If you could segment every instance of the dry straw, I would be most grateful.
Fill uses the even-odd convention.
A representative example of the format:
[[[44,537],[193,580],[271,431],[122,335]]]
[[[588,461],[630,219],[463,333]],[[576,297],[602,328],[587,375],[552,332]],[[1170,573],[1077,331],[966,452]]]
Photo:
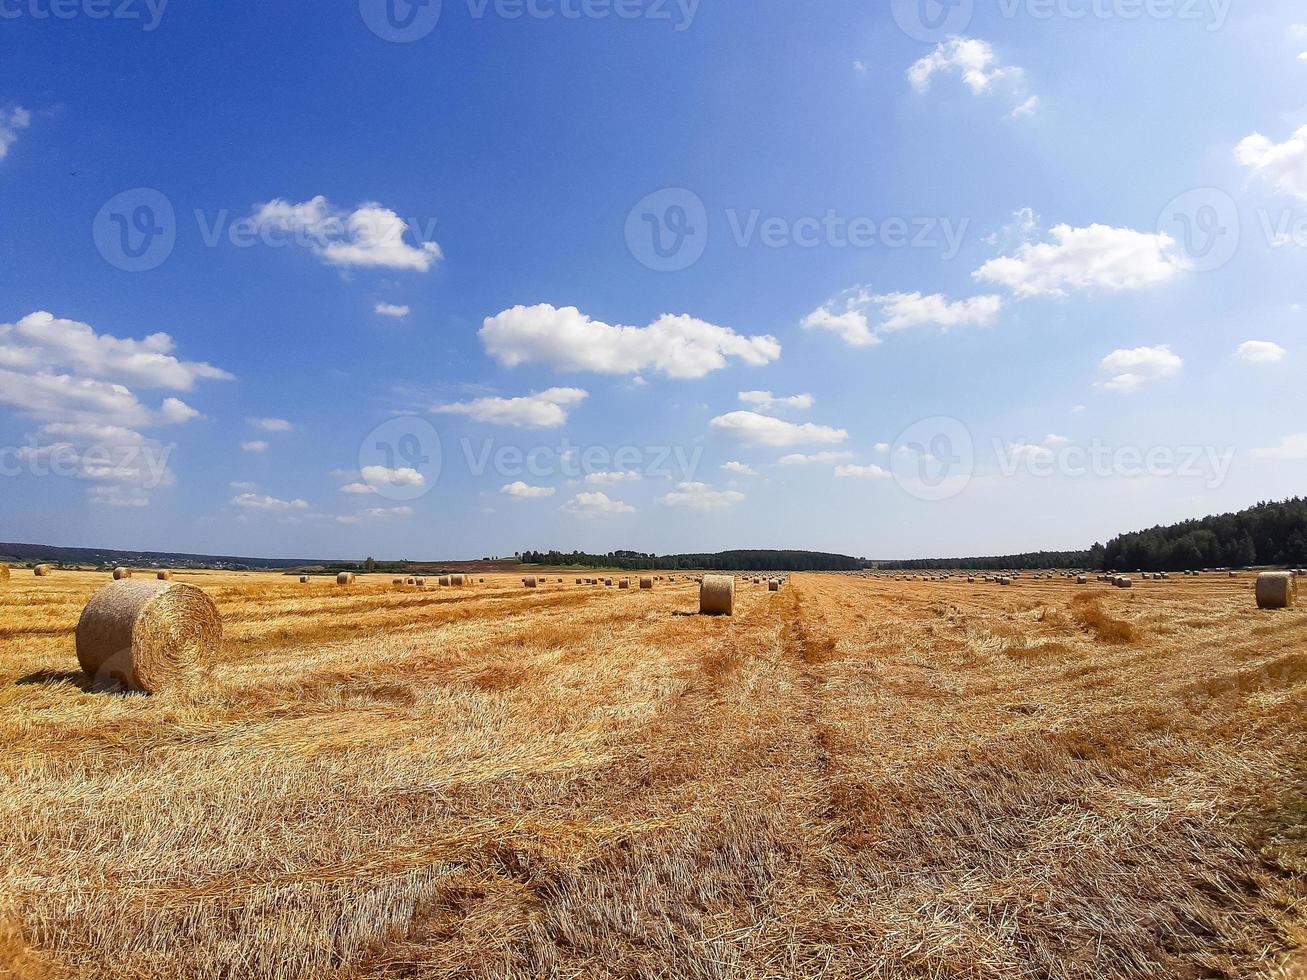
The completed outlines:
[[[461,574],[451,574],[449,577],[449,585],[456,587],[463,587],[466,583],[465,575]]]
[[[437,585],[440,586],[447,587],[451,585],[451,578],[449,575],[437,576]]]
[[[618,588],[622,590],[629,590],[630,586],[630,578],[622,578],[618,584]]]
[[[113,580],[119,580],[131,578],[132,574],[130,569],[123,567],[118,567],[113,570],[112,574]]]
[[[123,580],[103,587],[87,602],[76,629],[76,653],[82,669],[99,684],[115,681],[130,689],[153,693],[163,689],[183,672],[214,656],[221,638],[222,624],[217,609],[206,594],[194,586],[177,583]]]
[[[705,575],[701,583],[700,594],[700,614],[705,615],[733,615],[735,588],[735,577],[726,575]]]
[[[768,584],[769,591],[774,592],[778,592],[780,588],[780,582],[777,580],[771,580]]]
[[[0,563],[0,580],[8,580],[10,577],[10,566],[6,563]]]
[[[1296,603],[1296,584],[1292,572],[1266,572],[1259,574],[1256,584],[1256,601],[1259,609],[1291,609]]]
[[[425,578],[419,577],[414,579],[414,584],[419,587],[425,586]]]
[[[40,577],[51,575],[53,569],[49,564],[38,564],[33,569],[33,575]]]
[[[161,570],[156,573],[156,579],[160,581],[170,581],[173,577],[173,572],[169,570]]]
[[[355,583],[355,573],[342,571],[338,573],[336,580],[336,585],[347,585]]]
[[[531,589],[537,588],[538,584],[537,578],[532,576],[533,577],[523,577],[523,583],[524,587]]]
[[[639,580],[639,588],[642,590],[649,590],[653,588],[654,582],[653,578],[648,576],[641,576]]]
[[[305,575],[301,575],[299,578],[299,584],[305,584],[309,582],[309,576]]]

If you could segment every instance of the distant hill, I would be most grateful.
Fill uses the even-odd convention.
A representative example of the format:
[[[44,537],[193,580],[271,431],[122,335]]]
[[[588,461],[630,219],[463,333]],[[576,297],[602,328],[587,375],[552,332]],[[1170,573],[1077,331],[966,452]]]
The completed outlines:
[[[787,550],[760,550],[748,549],[713,553],[660,555],[630,551],[616,551],[605,554],[526,551],[521,554],[522,563],[549,566],[585,567],[629,569],[692,569],[758,571],[828,571],[857,570],[863,567],[862,560],[849,556],[829,553]]]
[[[61,547],[37,544],[0,543],[0,560],[16,563],[46,562],[69,565],[115,566],[224,569],[287,569],[324,563],[298,559],[269,559],[180,553]]]

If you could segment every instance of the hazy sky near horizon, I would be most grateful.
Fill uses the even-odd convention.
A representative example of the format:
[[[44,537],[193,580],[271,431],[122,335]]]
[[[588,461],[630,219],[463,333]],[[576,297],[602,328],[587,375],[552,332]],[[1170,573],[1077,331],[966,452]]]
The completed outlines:
[[[367,0],[207,6],[135,0],[0,0],[0,540],[282,557],[476,557],[532,549],[692,551],[787,546],[879,557],[938,557],[1088,546],[1113,534],[1304,492],[1307,479],[1307,9],[1286,0],[896,0],[802,5],[771,0]]]

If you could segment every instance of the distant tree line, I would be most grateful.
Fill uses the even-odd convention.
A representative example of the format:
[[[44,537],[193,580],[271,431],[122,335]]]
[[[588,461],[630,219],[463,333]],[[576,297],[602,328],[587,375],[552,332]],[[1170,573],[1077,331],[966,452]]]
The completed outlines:
[[[884,570],[900,570],[907,571],[933,569],[990,570],[1102,569],[1104,549],[1103,544],[1096,544],[1086,551],[1035,552],[1015,555],[965,558],[868,562],[869,566]]]
[[[859,570],[863,564],[860,559],[848,556],[815,552],[780,550],[740,550],[706,554],[660,555],[630,551],[615,551],[604,554],[590,554],[577,551],[568,553],[552,551],[525,551],[521,553],[521,563],[551,566],[573,566],[638,570],[643,569],[686,569],[756,571],[768,570],[785,571],[830,571]]]

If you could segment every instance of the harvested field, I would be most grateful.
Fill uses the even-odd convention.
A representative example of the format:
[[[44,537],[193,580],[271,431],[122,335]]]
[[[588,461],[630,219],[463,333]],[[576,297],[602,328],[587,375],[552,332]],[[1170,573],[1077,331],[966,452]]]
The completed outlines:
[[[72,641],[79,613],[105,575],[64,572],[0,584],[0,715],[5,747],[0,796],[0,973],[57,977],[676,977],[1165,978],[1301,976],[1307,934],[1307,611],[1257,611],[1251,581],[1216,577],[1137,582],[1131,590],[1061,578],[997,584],[793,574],[782,590],[738,587],[733,618],[698,616],[699,583],[667,580],[652,590],[594,589],[493,574],[477,589],[393,588],[388,575],[362,576],[348,589],[325,577],[176,572],[211,595],[223,618],[223,651],[213,671],[155,696],[97,693],[79,671]]]

